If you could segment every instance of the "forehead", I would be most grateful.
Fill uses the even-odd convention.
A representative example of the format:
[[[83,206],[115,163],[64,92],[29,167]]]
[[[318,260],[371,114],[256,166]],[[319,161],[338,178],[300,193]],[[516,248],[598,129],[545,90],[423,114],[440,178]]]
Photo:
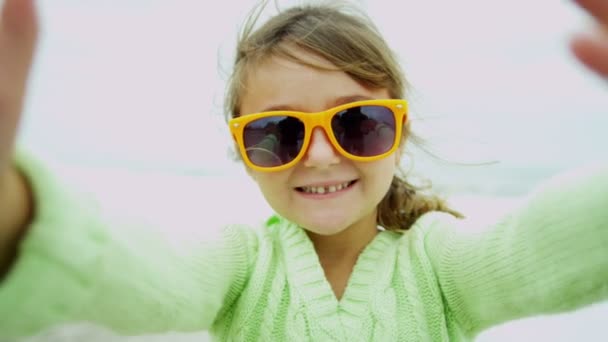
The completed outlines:
[[[356,99],[388,98],[388,91],[384,89],[371,89],[361,84],[326,60],[317,56],[304,53],[298,56],[306,63],[310,63],[320,67],[316,68],[284,57],[273,56],[257,63],[251,67],[246,78],[244,90],[241,99],[241,115],[270,110],[285,109],[309,112],[321,111],[333,106],[344,103],[346,99]]]

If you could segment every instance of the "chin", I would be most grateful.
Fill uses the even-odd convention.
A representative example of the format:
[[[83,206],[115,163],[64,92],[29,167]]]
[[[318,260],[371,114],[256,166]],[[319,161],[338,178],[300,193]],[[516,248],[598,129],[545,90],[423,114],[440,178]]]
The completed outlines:
[[[326,229],[322,227],[307,228],[304,226],[302,226],[304,230],[305,230],[310,233],[321,236],[331,236],[336,235],[346,230],[346,228],[336,229],[335,228],[331,229]]]
[[[343,219],[321,218],[317,220],[308,218],[301,220],[294,220],[299,226],[303,228],[307,231],[318,235],[327,236],[335,235],[344,231],[349,228],[352,224]]]

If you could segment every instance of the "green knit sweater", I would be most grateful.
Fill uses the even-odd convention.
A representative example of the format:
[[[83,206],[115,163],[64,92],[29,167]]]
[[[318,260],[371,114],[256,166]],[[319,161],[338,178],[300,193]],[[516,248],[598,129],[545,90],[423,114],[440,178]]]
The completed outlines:
[[[216,234],[194,227],[181,237],[149,229],[147,225],[116,221],[92,202],[69,194],[52,175],[30,160],[19,164],[32,181],[38,204],[35,220],[22,244],[17,262],[0,286],[0,337],[11,337],[35,334],[50,326],[68,322],[89,321],[107,326],[122,334],[207,330],[221,341],[465,341],[490,326],[525,316],[570,310],[608,298],[608,167],[586,168],[550,181],[533,193],[516,209],[490,227],[471,230],[466,220],[458,220],[441,213],[427,213],[406,233],[380,232],[359,257],[342,299],[338,301],[325,277],[312,244],[302,229],[278,216],[272,217],[261,227],[229,226]]]

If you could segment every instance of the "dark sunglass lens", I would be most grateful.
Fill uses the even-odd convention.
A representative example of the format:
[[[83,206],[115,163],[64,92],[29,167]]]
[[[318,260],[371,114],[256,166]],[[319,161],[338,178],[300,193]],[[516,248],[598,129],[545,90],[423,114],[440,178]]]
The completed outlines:
[[[389,151],[395,142],[396,129],[395,116],[390,108],[382,106],[361,106],[348,109],[338,113],[332,119],[332,126],[333,132],[337,140],[344,150],[353,155],[364,157],[376,156]]]
[[[299,119],[288,116],[273,116],[252,121],[245,126],[243,136],[247,156],[252,163],[261,167],[274,167],[283,165],[292,161],[300,153],[304,139],[304,125]]]

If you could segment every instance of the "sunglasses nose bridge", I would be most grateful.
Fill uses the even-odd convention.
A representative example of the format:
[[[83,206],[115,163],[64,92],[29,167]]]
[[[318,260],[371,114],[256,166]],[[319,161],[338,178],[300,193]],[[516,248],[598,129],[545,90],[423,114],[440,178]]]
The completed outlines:
[[[327,132],[326,126],[327,128],[326,121],[330,120],[330,117],[328,116],[328,112],[317,112],[319,113],[314,113],[308,114],[309,116],[307,122],[308,120],[309,128],[309,133],[310,131],[311,135],[315,128],[319,127],[320,128],[327,134],[331,134],[331,132]]]
[[[316,127],[324,125],[323,124],[323,122],[325,118],[325,112],[321,112],[317,113],[311,113],[309,118],[313,129]]]
[[[319,143],[319,139],[315,140],[313,136],[315,135],[315,129],[319,128],[324,134],[323,140],[328,144],[335,148],[334,144],[331,137],[332,135],[331,128],[331,112],[327,111],[323,111],[325,112],[308,113],[306,119],[306,124],[308,132],[309,141],[306,147],[306,151],[310,149],[311,145],[315,145]]]

